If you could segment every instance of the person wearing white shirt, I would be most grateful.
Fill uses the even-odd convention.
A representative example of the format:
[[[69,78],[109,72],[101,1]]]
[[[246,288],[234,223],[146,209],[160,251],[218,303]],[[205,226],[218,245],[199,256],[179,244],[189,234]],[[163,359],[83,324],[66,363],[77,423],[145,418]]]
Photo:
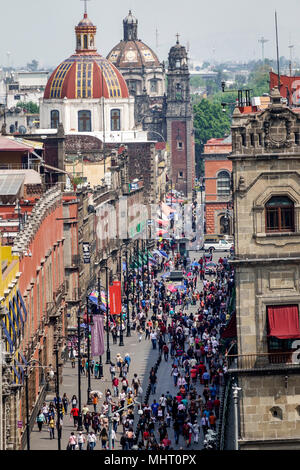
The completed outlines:
[[[77,441],[79,449],[79,450],[83,450],[83,446],[86,440],[84,435],[83,435],[82,431],[80,431],[77,437]]]
[[[97,438],[94,432],[92,431],[87,435],[88,447],[89,445],[89,450],[94,450],[95,446],[96,446]]]

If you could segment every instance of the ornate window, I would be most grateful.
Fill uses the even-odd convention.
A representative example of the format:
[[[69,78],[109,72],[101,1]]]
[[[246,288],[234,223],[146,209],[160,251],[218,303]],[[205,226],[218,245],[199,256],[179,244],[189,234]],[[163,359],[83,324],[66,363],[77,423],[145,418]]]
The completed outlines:
[[[128,80],[128,84],[129,92],[134,95],[137,93],[137,80]]]
[[[266,222],[266,233],[275,232],[295,232],[294,219],[294,203],[289,197],[285,196],[274,196],[265,204]]]
[[[153,79],[151,80],[150,81],[150,92],[155,93],[158,91],[158,83],[157,79]]]
[[[83,110],[78,112],[78,131],[81,132],[91,132],[91,112],[87,110]]]
[[[59,120],[59,111],[57,110],[52,110],[50,114],[51,120],[51,128],[58,128]]]
[[[218,174],[217,181],[217,195],[220,196],[229,196],[231,187],[230,180],[231,179],[230,174],[228,171],[222,171]]]
[[[121,127],[121,124],[120,119],[121,113],[119,109],[115,109],[111,110],[111,130],[114,131],[120,131]]]
[[[183,99],[183,91],[182,87],[180,83],[178,83],[177,82],[176,87],[175,93],[176,99],[177,100],[179,101]]]

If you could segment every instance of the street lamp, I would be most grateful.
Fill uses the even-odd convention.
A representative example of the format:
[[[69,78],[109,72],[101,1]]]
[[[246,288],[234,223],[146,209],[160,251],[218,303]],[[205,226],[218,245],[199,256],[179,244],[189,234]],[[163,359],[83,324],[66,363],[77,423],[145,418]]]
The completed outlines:
[[[57,420],[56,427],[57,425],[58,441],[58,450],[61,450],[61,434],[59,431],[60,421],[60,417],[59,396],[59,362],[58,357],[59,349],[58,338],[56,337],[55,339],[54,350],[56,361],[56,402]]]
[[[78,344],[78,408],[79,406],[78,422],[77,431],[82,431],[83,429],[82,422],[81,401],[81,336],[81,326],[80,328],[81,322],[81,307],[79,307],[77,314],[77,324]]]
[[[100,293],[101,287],[100,280],[100,276],[98,276],[98,313],[100,316],[101,312],[101,291]],[[102,357],[100,354],[99,359],[99,378],[102,378],[103,376],[103,370]]]
[[[234,402],[234,406],[235,426],[235,450],[239,450],[238,439],[238,409],[239,393],[242,389],[235,383],[232,387],[233,393]]]
[[[109,287],[108,278],[108,271],[109,269],[107,265],[107,259],[105,268],[106,274],[106,314],[107,320],[106,324],[107,330],[107,341],[106,360],[106,364],[110,364],[111,360],[110,359],[110,355],[109,336],[109,311],[108,292]]]
[[[139,277],[140,279],[139,270],[139,239],[136,240],[137,244],[137,252],[136,250],[137,256],[137,277],[136,275],[137,283],[137,287],[136,285],[137,291],[137,314],[139,314],[140,304],[140,290]]]
[[[120,326],[119,341],[119,345],[120,347],[124,346],[123,335],[123,315],[122,308],[121,306],[120,319]],[[120,283],[122,283],[122,246],[121,244],[120,251],[119,259],[120,273]],[[121,291],[121,295],[122,297],[122,293]]]
[[[128,268],[128,253],[127,248],[125,252],[126,268],[126,301],[127,319],[127,332],[126,336],[129,337],[131,336],[130,317],[129,300],[129,287]]]
[[[90,321],[91,317],[89,311],[89,299],[87,295],[86,300],[86,308],[87,312],[86,317],[87,325],[86,329],[87,339],[87,351],[88,357],[87,361],[88,363],[88,379],[87,398],[87,404],[92,404],[92,401],[90,396],[91,388],[91,383],[90,364]]]

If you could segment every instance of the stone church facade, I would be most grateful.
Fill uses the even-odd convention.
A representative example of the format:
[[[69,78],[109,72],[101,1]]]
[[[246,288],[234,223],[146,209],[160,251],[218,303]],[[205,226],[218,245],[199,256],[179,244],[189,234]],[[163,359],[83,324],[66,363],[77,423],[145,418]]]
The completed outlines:
[[[239,449],[300,449],[300,366],[298,356],[300,341],[299,316],[300,294],[300,176],[300,112],[283,104],[277,88],[271,91],[271,105],[261,113],[250,109],[236,108],[233,115],[232,132],[233,151],[231,156],[233,171],[234,230],[235,240],[235,258],[232,262],[236,273],[236,300],[238,355],[229,357],[229,372],[241,388],[239,406]]]

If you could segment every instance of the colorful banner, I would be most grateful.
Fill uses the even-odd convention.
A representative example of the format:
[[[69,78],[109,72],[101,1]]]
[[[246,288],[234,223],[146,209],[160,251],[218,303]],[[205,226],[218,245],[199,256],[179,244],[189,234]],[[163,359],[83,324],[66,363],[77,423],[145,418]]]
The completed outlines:
[[[93,324],[91,328],[91,349],[92,357],[99,356],[101,356],[104,352],[104,335],[103,320],[103,316],[101,315],[94,315],[93,318]]]
[[[120,315],[122,309],[121,294],[121,285],[120,281],[115,281],[112,286],[109,287],[109,302],[110,314],[113,315]]]

